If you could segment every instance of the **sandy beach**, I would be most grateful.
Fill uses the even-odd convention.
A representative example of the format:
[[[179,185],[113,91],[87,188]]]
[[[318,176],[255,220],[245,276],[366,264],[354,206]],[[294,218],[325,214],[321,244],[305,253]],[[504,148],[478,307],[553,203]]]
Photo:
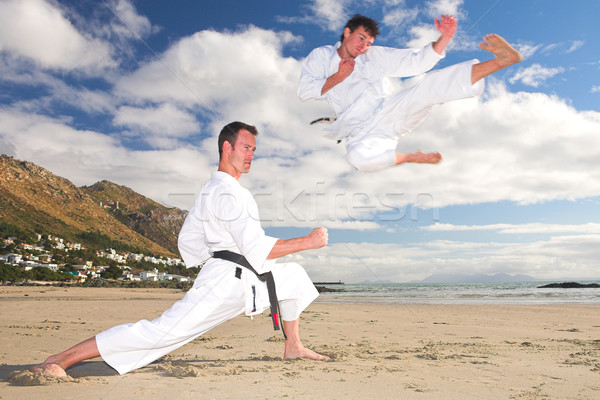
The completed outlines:
[[[67,370],[70,378],[57,380],[28,372],[30,365],[116,324],[154,318],[183,296],[183,292],[175,289],[121,289],[99,288],[21,287],[1,286],[0,291],[1,310],[0,337],[1,370],[0,399],[44,398],[49,399],[188,399],[365,399],[600,399],[600,305],[503,306],[499,305],[374,305],[313,303],[303,315],[301,331],[304,345],[331,357],[331,362],[283,361],[283,338],[280,332],[273,331],[268,312],[253,319],[241,316],[220,326],[166,357],[142,369],[120,376],[99,358],[81,363]]]

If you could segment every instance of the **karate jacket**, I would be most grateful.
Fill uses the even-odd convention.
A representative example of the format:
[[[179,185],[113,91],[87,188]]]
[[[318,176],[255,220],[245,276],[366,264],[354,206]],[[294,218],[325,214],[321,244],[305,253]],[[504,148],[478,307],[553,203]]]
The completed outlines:
[[[201,190],[181,229],[178,241],[179,250],[187,268],[204,264],[196,280],[209,281],[225,270],[230,270],[233,275],[237,265],[225,260],[212,258],[213,252],[221,250],[228,250],[243,255],[259,274],[270,271],[275,261],[266,259],[278,239],[266,235],[260,224],[257,204],[249,191],[241,186],[235,178],[224,172],[216,171]],[[269,300],[265,285],[252,273],[241,273],[244,283],[246,302],[246,315],[259,314],[269,307]]]
[[[436,65],[439,60],[445,57],[445,53],[438,55],[430,44],[420,49],[400,49],[378,46],[372,46],[364,53],[355,58],[355,64],[353,72],[343,81],[321,96],[321,90],[328,77],[339,71],[340,58],[336,50],[342,45],[339,41],[336,45],[323,46],[315,49],[309,54],[303,62],[301,75],[298,88],[298,96],[302,101],[326,99],[336,118],[335,122],[326,128],[328,138],[339,140],[357,133],[380,110],[384,99],[387,94],[384,85],[385,77],[411,77],[427,72]]]

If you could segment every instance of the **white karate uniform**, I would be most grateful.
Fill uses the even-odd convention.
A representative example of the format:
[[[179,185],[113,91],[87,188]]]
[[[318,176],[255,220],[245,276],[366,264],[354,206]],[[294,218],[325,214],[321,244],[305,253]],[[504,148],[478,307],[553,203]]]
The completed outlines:
[[[182,258],[189,268],[205,262],[194,283],[183,299],[177,302],[159,317],[151,321],[143,320],[133,324],[123,324],[100,333],[95,337],[101,357],[121,374],[146,365],[194,339],[218,325],[245,312],[248,316],[261,313],[270,306],[266,284],[262,282],[249,270],[242,268],[241,278],[237,278],[235,272],[238,264],[210,257],[217,250],[227,250],[243,255],[258,273],[272,271],[276,287],[282,320],[295,321],[300,314],[319,294],[303,268],[296,263],[278,263],[266,259],[277,239],[266,236],[260,224],[257,205],[249,191],[242,187],[237,180],[227,173],[217,171],[203,187],[180,232],[178,245]]]
[[[355,58],[354,70],[346,79],[321,96],[321,90],[327,79],[339,70],[340,57],[337,52],[341,42],[334,46],[325,46],[314,49],[303,62],[298,91],[299,98],[304,101],[326,99],[336,117],[336,121],[325,129],[329,138],[336,140],[346,139],[347,161],[360,171],[375,171],[395,164],[395,152],[399,136],[411,131],[428,115],[434,105],[453,100],[476,96],[482,93],[484,88],[483,79],[471,86],[471,67],[478,60],[472,60],[427,73],[414,85],[392,94],[386,93],[384,82],[386,77],[410,77],[422,74],[434,67],[445,54],[438,55],[430,44],[421,49],[399,49],[377,46],[372,46],[364,53]]]

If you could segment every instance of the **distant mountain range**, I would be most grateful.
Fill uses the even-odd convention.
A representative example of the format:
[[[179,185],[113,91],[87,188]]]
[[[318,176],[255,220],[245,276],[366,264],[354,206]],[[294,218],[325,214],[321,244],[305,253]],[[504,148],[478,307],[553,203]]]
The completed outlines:
[[[483,283],[506,282],[515,282],[536,281],[536,279],[530,276],[521,274],[511,275],[504,273],[498,273],[493,275],[479,274],[435,274],[430,276],[419,282],[420,283]]]
[[[451,273],[447,274],[434,274],[420,281],[413,281],[409,283],[489,283],[512,282],[518,282],[539,281],[531,276],[521,274],[511,275],[503,273],[499,273],[491,275],[483,274],[458,274]],[[359,283],[362,284],[389,284],[394,282],[389,280],[381,281],[375,281],[366,280]]]
[[[77,187],[66,179],[55,175],[45,169],[27,161],[20,161],[5,155],[0,155],[0,221],[18,227],[25,232],[56,235],[70,241],[84,244],[81,239],[83,233],[99,233],[111,239],[140,249],[149,254],[164,256],[179,257],[177,246],[177,236],[188,212],[177,208],[167,208],[124,186],[120,186],[108,181],[102,181],[88,187]]]

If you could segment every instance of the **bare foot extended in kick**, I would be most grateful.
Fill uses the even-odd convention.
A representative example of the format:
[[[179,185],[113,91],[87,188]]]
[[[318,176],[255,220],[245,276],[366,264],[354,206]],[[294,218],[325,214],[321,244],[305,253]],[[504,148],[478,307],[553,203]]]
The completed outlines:
[[[422,163],[435,164],[439,163],[442,159],[441,154],[437,152],[429,153],[424,153],[423,151],[419,151],[414,153],[396,153],[396,165],[407,163]]]
[[[520,52],[515,49],[502,37],[496,34],[488,34],[483,38],[484,42],[480,43],[479,47],[490,52],[496,56],[496,61],[504,68],[522,61],[522,56]]]
[[[522,61],[522,54],[514,48],[503,38],[496,34],[488,34],[483,38],[484,42],[480,43],[479,47],[494,54],[496,58],[472,65],[471,82],[473,84],[493,73],[512,65]]]
[[[301,358],[314,360],[319,361],[327,361],[331,358],[317,353],[311,350],[306,348],[298,341],[292,341],[288,339],[285,343],[284,359],[297,359]]]

